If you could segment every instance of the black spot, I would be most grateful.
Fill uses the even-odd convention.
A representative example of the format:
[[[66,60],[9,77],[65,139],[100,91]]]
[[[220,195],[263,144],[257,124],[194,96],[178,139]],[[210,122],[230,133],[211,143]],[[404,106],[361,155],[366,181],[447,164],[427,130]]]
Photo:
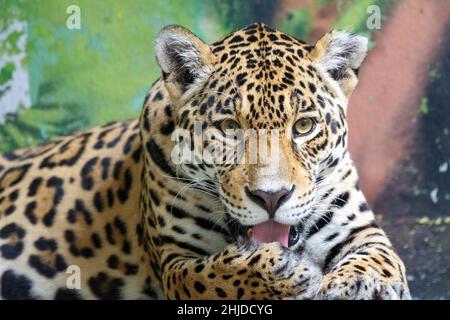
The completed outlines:
[[[245,274],[247,271],[248,270],[244,268],[240,270],[236,273],[239,275]]]
[[[23,251],[23,244],[22,241],[10,244],[4,244],[0,246],[0,250],[2,257],[9,260],[16,259]]]
[[[56,274],[58,271],[62,271],[66,269],[68,267],[67,266],[63,258],[59,255],[55,256],[55,266],[52,266],[43,261],[41,257],[37,255],[31,255],[29,258],[28,262],[31,267],[35,269],[38,273],[48,278],[53,278]]]
[[[102,179],[105,180],[108,178],[108,174],[111,161],[111,158],[107,157],[106,157],[101,160],[102,172]]]
[[[190,298],[191,298],[191,296],[190,292],[187,287],[183,284],[183,290],[187,297]]]
[[[78,250],[75,250],[73,251],[74,255],[79,255],[86,258],[92,258],[94,255],[93,249],[85,247]],[[75,251],[77,254],[74,253]],[[70,248],[73,249],[73,248],[74,247]]]
[[[114,164],[113,175],[114,179],[119,180],[120,176],[120,171],[122,170],[123,162],[121,159]]]
[[[101,195],[100,192],[96,192],[94,196],[93,203],[98,212],[102,212],[104,208],[103,200]]]
[[[122,246],[121,251],[126,254],[130,254],[131,252],[131,245],[129,241],[125,240],[124,240],[122,244]]]
[[[56,210],[53,208],[51,209],[50,209],[48,213],[44,216],[42,220],[45,226],[49,227],[52,226],[54,218],[56,214]]]
[[[103,300],[113,300],[121,298],[120,290],[124,285],[124,281],[119,278],[113,278],[104,272],[100,272],[96,277],[89,278],[88,283],[89,287],[96,297]]]
[[[147,151],[148,151],[150,156],[153,161],[162,171],[171,176],[176,176],[172,169],[169,165],[168,163],[169,163],[164,155],[163,151],[156,143],[153,139],[150,139],[146,144]]]
[[[91,237],[91,240],[93,244],[97,249],[102,247],[102,244],[100,236],[96,233],[93,233]]]
[[[75,241],[75,235],[73,231],[71,230],[66,230],[64,234],[65,238],[67,242],[72,243]]]
[[[369,205],[365,202],[363,204],[362,202],[359,206],[359,211],[362,212],[370,211]]]
[[[148,132],[150,131],[150,124],[148,114],[149,108],[147,107],[144,112],[143,118],[144,128],[145,131]]]
[[[52,187],[56,189],[55,192],[55,194],[53,198],[53,204],[55,205],[59,204],[62,200],[64,194],[64,190],[62,187],[64,182],[63,179],[56,177],[51,177],[47,182],[47,187]]]
[[[65,260],[62,255],[57,254],[55,257],[55,267],[57,271],[62,272],[60,271],[65,271],[67,268],[68,267]]]
[[[261,255],[259,254],[255,256],[250,260],[251,261],[247,264],[251,266],[257,263],[261,259]]]
[[[32,283],[30,279],[23,275],[18,275],[12,270],[7,270],[2,274],[0,289],[1,287],[1,297],[6,300],[27,300],[36,299],[31,294]]]
[[[337,122],[335,121],[331,121],[331,130],[333,134],[336,134],[337,132]]]
[[[222,63],[226,61],[228,57],[228,55],[229,54],[225,53],[221,56],[221,58],[220,62]]]
[[[269,34],[269,36],[268,36],[271,41],[277,41],[278,39],[278,37],[274,34]]]
[[[200,273],[204,268],[205,267],[204,264],[199,264],[194,268],[196,269],[194,269],[196,273]]]
[[[75,210],[71,209],[67,212],[67,221],[70,221],[68,222],[73,223],[77,222],[77,214]]]
[[[237,293],[237,299],[240,300],[244,294],[244,289],[242,288],[238,288]]]
[[[383,269],[382,272],[383,272],[383,276],[387,277],[389,277],[387,278],[392,277],[392,273],[385,269]]]
[[[128,199],[130,190],[131,190],[132,184],[132,175],[130,169],[126,169],[124,176],[124,182],[118,190],[117,193],[118,198],[121,203],[125,203]]]
[[[166,105],[164,109],[164,112],[167,117],[170,118],[172,117],[172,112],[171,107],[170,105]]]
[[[127,154],[131,151],[132,143],[136,137],[137,135],[138,134],[133,134],[129,136],[127,140],[123,146],[123,153],[126,154]],[[102,159],[102,163],[103,161],[105,159]]]
[[[143,290],[144,294],[145,294],[152,299],[157,299],[157,295],[154,289],[150,284],[151,283],[148,283],[146,288]]]
[[[365,272],[366,270],[366,268],[362,266],[358,265],[354,265],[355,268],[361,271]]]
[[[345,192],[339,195],[332,201],[331,205],[341,208],[344,207],[347,203],[350,196],[349,192]]]
[[[119,257],[118,259],[117,255],[112,255],[108,258],[107,263],[108,267],[112,269],[117,269],[119,264]]]
[[[23,239],[25,235],[25,230],[17,225],[16,223],[10,223],[1,229],[0,230],[0,238],[5,239],[9,237],[13,234],[15,233],[19,239]]]
[[[84,166],[82,167],[81,172],[81,185],[84,190],[91,190],[93,186],[93,180],[91,176],[89,175],[93,169],[93,166],[97,163],[98,159],[98,157],[94,157],[86,162]]]
[[[35,210],[37,204],[36,201],[30,201],[26,206],[25,211],[25,215],[32,224],[36,224],[37,222],[37,218],[34,213],[34,209]]]
[[[54,299],[55,300],[82,300],[81,296],[79,294],[77,289],[73,289],[59,288],[56,293]]]
[[[195,280],[194,285],[195,290],[201,294],[204,292],[205,292],[206,288],[203,284],[197,281],[196,282]]]
[[[208,99],[207,103],[208,107],[213,107],[215,100],[214,96],[212,94]]]
[[[126,223],[119,218],[117,216],[114,220],[114,225],[119,231],[122,235],[125,235],[127,232]]]
[[[152,200],[156,206],[159,206],[160,202],[160,200],[158,196],[154,190],[150,189],[149,188],[149,193]]]
[[[35,196],[39,187],[42,183],[43,179],[40,177],[36,178],[30,183],[30,185],[28,189],[28,196]]]
[[[230,44],[243,41],[244,39],[244,38],[238,35],[234,36],[231,40],[230,38],[229,43]]]
[[[8,196],[11,201],[13,201],[17,200],[19,193],[18,189],[17,191],[16,189],[15,191],[9,194],[9,196]]]
[[[307,233],[306,237],[307,239],[314,235],[315,234],[323,228],[330,223],[334,215],[332,211],[329,211],[325,213],[325,214],[318,218],[318,219],[314,225],[310,227],[310,228]]]
[[[164,218],[162,216],[158,215],[157,218],[158,223],[160,227],[164,227],[166,224]]]
[[[174,121],[170,120],[165,125],[161,125],[160,130],[161,134],[166,135],[171,135],[175,128],[175,124]]]
[[[317,98],[317,100],[321,108],[325,108],[325,102],[322,96],[318,95]]]
[[[242,86],[244,83],[245,85],[247,73],[245,72],[242,73],[238,74],[236,77],[236,83],[238,86]]]
[[[163,98],[163,96],[161,92],[159,91],[158,91],[153,98],[152,101],[161,101]]]
[[[111,188],[108,188],[107,192],[107,196],[108,206],[111,208],[114,204],[114,194]]]
[[[215,287],[215,290],[218,296],[222,298],[226,298],[227,297],[226,292],[222,289],[217,287],[216,289]]]
[[[205,113],[207,108],[207,104],[206,103],[202,103],[199,109],[199,113],[200,115],[204,115]]]
[[[45,239],[44,237],[40,237],[39,239],[34,242],[35,248],[41,251],[45,251],[47,250],[52,252],[56,251],[57,247],[57,244],[55,240],[53,239]]]
[[[340,234],[337,232],[335,233],[334,233],[326,237],[325,241],[327,242],[332,240],[338,236]]]
[[[116,243],[114,238],[113,236],[113,232],[112,225],[109,223],[108,222],[105,226],[105,231],[107,239],[109,243],[114,245]]]
[[[15,205],[10,205],[5,211],[5,215],[7,216],[11,214],[15,211],[16,207]]]
[[[134,264],[125,263],[125,275],[133,275],[137,274],[139,270],[139,266]]]

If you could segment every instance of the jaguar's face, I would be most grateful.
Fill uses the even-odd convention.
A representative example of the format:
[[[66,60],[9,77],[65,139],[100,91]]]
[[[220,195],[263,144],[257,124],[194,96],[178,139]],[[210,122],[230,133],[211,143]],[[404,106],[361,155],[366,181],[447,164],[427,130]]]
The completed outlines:
[[[181,110],[178,125],[189,129],[192,137],[201,137],[195,133],[195,128],[201,128],[203,142],[195,155],[203,160],[201,164],[187,165],[184,169],[194,177],[199,178],[204,177],[216,182],[222,200],[229,214],[244,225],[254,225],[273,219],[279,223],[291,225],[298,224],[308,213],[315,200],[317,180],[321,171],[327,165],[326,160],[334,150],[344,147],[345,139],[338,145],[332,142],[336,140],[337,134],[332,134],[331,121],[335,122],[335,130],[345,130],[345,120],[341,121],[339,115],[332,106],[321,108],[320,104],[327,105],[332,99],[327,92],[321,92],[318,97],[311,92],[312,87],[317,85],[316,92],[322,90],[317,78],[306,76],[279,58],[273,56],[265,58],[265,68],[246,71],[247,75],[241,83],[230,80],[237,78],[234,71],[225,76],[214,73],[201,91],[192,98]],[[279,78],[286,75],[294,79],[294,84],[284,84]],[[274,64],[272,58],[282,62],[289,70]],[[274,81],[264,75],[269,73],[275,75]],[[275,86],[281,87],[274,91]]]
[[[229,36],[210,47],[195,48],[196,53],[207,51],[209,63],[201,64],[197,74],[193,72],[183,75],[175,74],[171,84],[188,80],[188,85],[182,88],[174,86],[173,91],[178,90],[180,104],[177,121],[178,128],[188,133],[177,142],[191,152],[190,163],[182,163],[183,171],[194,179],[207,180],[214,185],[229,215],[245,226],[257,225],[271,220],[283,225],[296,225],[306,218],[314,205],[323,175],[336,165],[346,150],[347,130],[345,111],[348,97],[356,82],[353,64],[343,64],[345,58],[352,57],[353,52],[335,52],[329,48],[333,41],[342,46],[343,36],[332,38],[331,33],[324,37],[314,47],[304,44],[293,38],[259,24],[254,24]],[[358,45],[343,46],[342,50],[358,50]],[[339,61],[332,61],[332,57],[325,57],[331,52]]]

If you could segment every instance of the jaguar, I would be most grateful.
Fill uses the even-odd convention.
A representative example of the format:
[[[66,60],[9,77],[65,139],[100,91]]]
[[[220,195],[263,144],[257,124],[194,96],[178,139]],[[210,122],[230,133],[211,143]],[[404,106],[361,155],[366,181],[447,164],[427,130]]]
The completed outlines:
[[[410,299],[404,265],[383,230],[379,227],[359,185],[358,173],[348,151],[347,104],[357,82],[358,70],[367,52],[367,38],[344,31],[331,31],[311,45],[260,23],[254,23],[232,33],[215,43],[208,45],[184,27],[173,25],[164,27],[155,38],[155,55],[162,74],[146,93],[140,119],[115,122],[55,139],[46,144],[5,153],[0,158],[0,291],[2,299]],[[254,137],[261,143],[256,150],[249,147]],[[240,139],[229,132],[245,132]],[[264,155],[262,146],[274,153]],[[201,131],[203,139],[195,144]],[[260,158],[250,162],[255,153]]]

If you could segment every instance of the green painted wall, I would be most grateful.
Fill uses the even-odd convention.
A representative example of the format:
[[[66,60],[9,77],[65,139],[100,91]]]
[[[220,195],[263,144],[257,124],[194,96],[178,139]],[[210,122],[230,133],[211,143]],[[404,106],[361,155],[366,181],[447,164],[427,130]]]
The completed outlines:
[[[9,27],[18,22],[26,26],[23,31],[11,33],[0,45],[0,102],[8,106],[8,110],[0,110],[0,152],[37,144],[56,136],[115,120],[134,118],[138,116],[146,90],[160,74],[153,55],[153,41],[158,31],[165,25],[175,23],[185,26],[208,42],[213,42],[230,31],[255,21],[262,21],[304,39],[312,27],[313,22],[309,11],[300,5],[273,24],[275,13],[284,3],[279,0],[226,1],[174,0],[135,0],[131,1],[109,0],[38,0],[1,0],[0,5],[0,34],[6,34]],[[364,32],[365,6],[369,3],[385,3],[377,0],[353,1],[333,1],[317,0],[314,7],[333,6],[339,8],[339,13],[335,18],[335,24]],[[26,42],[21,64],[28,77],[29,98],[31,108],[5,97],[4,93],[19,84],[11,80],[18,68],[5,58],[20,54],[19,43],[26,36]],[[67,6],[77,4],[81,10],[81,30],[69,30],[66,26]]]

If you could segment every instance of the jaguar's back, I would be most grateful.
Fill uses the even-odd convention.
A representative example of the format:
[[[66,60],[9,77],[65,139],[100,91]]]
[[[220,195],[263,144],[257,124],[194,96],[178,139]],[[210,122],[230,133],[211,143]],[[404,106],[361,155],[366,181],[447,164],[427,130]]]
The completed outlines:
[[[140,188],[141,158],[141,145],[136,121],[114,123],[62,138],[46,145],[8,153],[0,157],[0,253],[1,297],[5,299],[12,298],[78,298],[78,293],[83,292],[83,298],[120,298],[119,291],[127,292],[128,297],[145,297],[145,272],[139,267],[140,251],[137,243],[136,228],[140,216],[138,210],[138,197]],[[88,290],[79,291],[67,290],[72,285],[76,285],[79,270],[80,285]]]

